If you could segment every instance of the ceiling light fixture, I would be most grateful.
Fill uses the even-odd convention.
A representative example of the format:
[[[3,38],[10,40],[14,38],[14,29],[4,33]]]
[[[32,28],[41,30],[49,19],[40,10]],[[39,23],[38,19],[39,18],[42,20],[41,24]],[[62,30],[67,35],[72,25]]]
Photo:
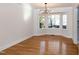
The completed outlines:
[[[41,13],[41,15],[43,15],[47,16],[49,14],[47,8],[47,3],[43,3],[45,4],[45,8],[44,12]]]
[[[53,10],[49,9],[48,11],[47,4],[48,3],[44,3],[45,5],[45,10],[43,11],[44,10],[39,10],[43,12],[39,15],[46,16],[56,14],[65,13],[63,12],[55,12],[53,8]]]

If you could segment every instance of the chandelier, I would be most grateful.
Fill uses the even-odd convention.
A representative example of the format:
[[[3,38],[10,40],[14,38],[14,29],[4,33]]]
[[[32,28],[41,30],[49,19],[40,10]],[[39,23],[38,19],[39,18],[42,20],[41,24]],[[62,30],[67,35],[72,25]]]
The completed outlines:
[[[49,13],[47,9],[47,3],[43,3],[45,4],[45,10],[40,14],[45,16],[49,15]]]
[[[45,4],[45,10],[40,10],[43,11],[40,15],[46,16],[50,15],[57,14],[63,13],[62,14],[65,12],[55,12],[53,8],[53,10],[49,9],[48,11],[47,7],[47,3],[43,3]]]

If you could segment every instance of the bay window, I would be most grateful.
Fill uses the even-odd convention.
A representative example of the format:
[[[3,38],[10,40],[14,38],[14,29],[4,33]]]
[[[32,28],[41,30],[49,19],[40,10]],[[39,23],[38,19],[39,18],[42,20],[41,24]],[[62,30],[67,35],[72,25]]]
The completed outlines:
[[[60,28],[60,26],[64,29],[68,28],[67,27],[67,14],[61,14],[63,15],[59,14],[52,14],[54,15],[44,16],[40,16],[40,17],[39,21],[40,19],[39,23],[39,27],[42,28],[47,28],[45,27],[50,28]],[[47,25],[46,26],[46,24],[47,24]]]

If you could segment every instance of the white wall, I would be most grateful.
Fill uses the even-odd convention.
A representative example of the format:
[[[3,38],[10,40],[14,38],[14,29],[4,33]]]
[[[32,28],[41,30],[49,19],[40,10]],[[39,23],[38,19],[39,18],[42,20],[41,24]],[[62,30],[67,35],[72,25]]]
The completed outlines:
[[[78,14],[77,9],[78,8],[74,8],[73,11],[74,18],[72,19],[74,19],[73,22],[73,41],[76,45],[78,43],[77,40],[77,12]]]
[[[67,8],[63,7],[65,8],[55,8],[51,9],[54,10],[56,12],[64,12],[68,14],[68,19],[67,23],[68,21],[67,28],[66,30],[65,30],[61,28],[59,29],[54,28],[50,29],[43,29],[41,33],[41,31],[39,27],[39,9],[35,9],[34,14],[34,23],[35,27],[34,32],[35,35],[46,34],[51,34],[58,35],[62,35],[67,37],[72,38],[73,34],[73,29],[72,31],[73,27],[72,25],[73,19],[73,8],[71,7],[65,7]]]
[[[33,28],[34,26],[34,35],[38,35],[39,33],[39,9],[34,9],[33,12],[33,16],[34,24]]]
[[[30,18],[25,21],[23,17],[24,17],[23,12],[23,5],[22,4],[10,3],[5,3],[3,4],[4,3],[0,4],[0,51],[13,45],[24,40],[24,39],[29,37],[33,35],[33,20],[31,15]]]

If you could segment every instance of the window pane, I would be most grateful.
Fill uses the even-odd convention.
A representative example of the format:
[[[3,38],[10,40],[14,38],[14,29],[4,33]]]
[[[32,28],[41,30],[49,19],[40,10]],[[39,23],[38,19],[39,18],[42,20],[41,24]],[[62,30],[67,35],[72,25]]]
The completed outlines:
[[[67,25],[67,15],[63,15],[63,25]]]
[[[55,22],[55,15],[50,16],[52,17],[52,25],[54,28]]]
[[[59,28],[60,22],[60,15],[50,15],[52,16],[48,16],[48,28],[53,28],[51,27]]]
[[[55,15],[55,25],[60,25],[60,15]]]
[[[67,26],[67,15],[63,15],[63,26],[62,26],[65,30]]]
[[[60,22],[60,15],[55,15],[55,27],[58,28],[59,28]]]
[[[40,16],[39,23],[40,28],[45,28],[45,17],[44,16]]]
[[[54,24],[54,15],[50,16],[52,15],[48,16],[48,28],[52,28]]]

